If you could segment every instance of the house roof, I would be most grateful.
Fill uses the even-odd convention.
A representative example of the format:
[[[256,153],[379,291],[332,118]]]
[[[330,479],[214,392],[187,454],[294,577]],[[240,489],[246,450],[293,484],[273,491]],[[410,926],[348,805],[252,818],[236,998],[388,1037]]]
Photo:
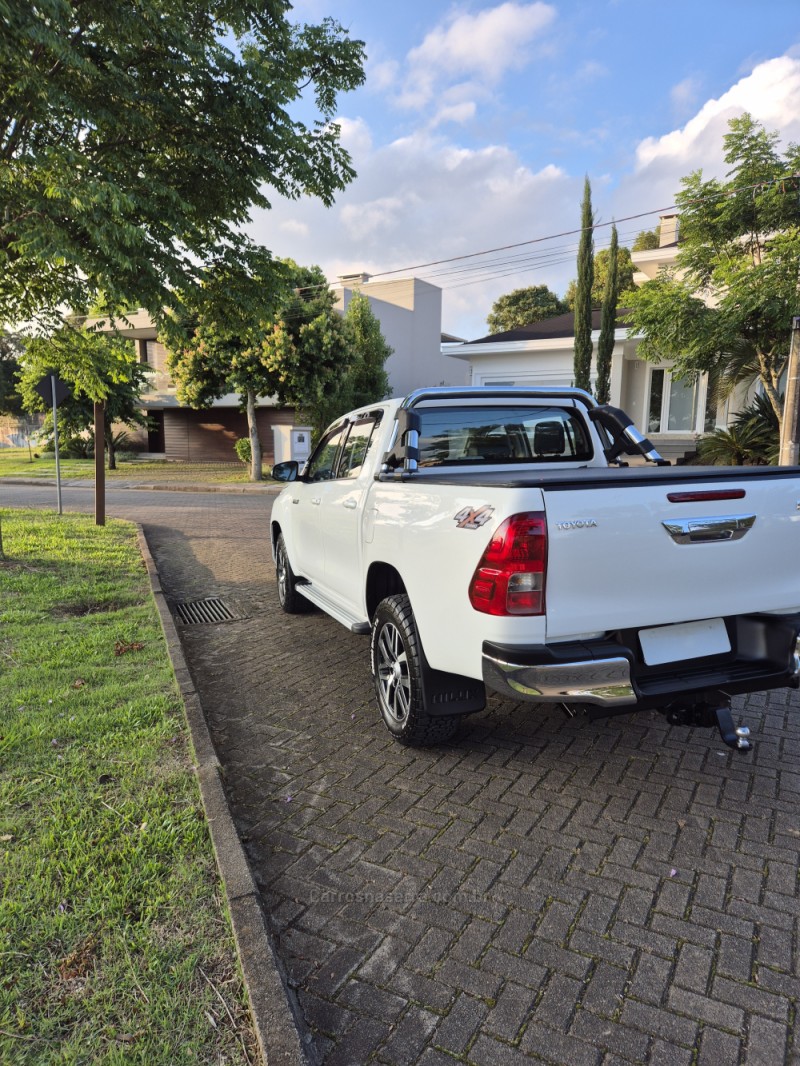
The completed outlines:
[[[521,341],[534,341],[574,337],[574,312],[569,312],[564,314],[507,331],[491,335],[468,342],[472,344],[476,344]],[[599,330],[601,326],[601,309],[592,309],[592,318],[591,327],[593,331]],[[624,308],[617,308],[616,328],[623,328],[626,324],[624,320],[630,309]]]

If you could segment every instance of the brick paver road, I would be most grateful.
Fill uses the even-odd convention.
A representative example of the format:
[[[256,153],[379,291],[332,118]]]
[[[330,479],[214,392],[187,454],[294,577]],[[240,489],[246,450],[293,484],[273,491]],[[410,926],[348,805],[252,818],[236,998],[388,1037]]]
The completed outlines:
[[[219,595],[242,619],[218,625],[182,627],[183,640],[225,771],[229,800],[260,886],[278,950],[319,1062],[494,1066],[543,1060],[555,1064],[692,1063],[768,1065],[800,1062],[797,1034],[800,807],[800,698],[783,692],[736,703],[755,737],[755,751],[743,757],[727,750],[712,731],[670,730],[656,714],[594,722],[566,719],[559,710],[492,701],[486,711],[467,720],[457,740],[433,751],[406,750],[390,740],[373,705],[366,642],[321,614],[287,618],[278,609],[267,538],[269,498],[136,492],[109,493],[109,512],[142,520],[169,596],[176,600]],[[0,505],[29,502],[41,492],[1,488]],[[91,505],[71,489],[66,506]]]

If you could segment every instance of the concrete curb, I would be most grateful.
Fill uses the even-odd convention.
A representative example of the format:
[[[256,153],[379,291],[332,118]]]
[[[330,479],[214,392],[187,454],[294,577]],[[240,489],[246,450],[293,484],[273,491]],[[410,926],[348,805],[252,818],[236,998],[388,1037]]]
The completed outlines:
[[[258,892],[228,807],[221,779],[221,770],[202,708],[200,697],[194,687],[175,624],[160,583],[159,575],[142,527],[137,525],[139,545],[144,560],[175,675],[184,704],[196,763],[196,772],[218,866],[226,893],[239,960],[250,1002],[251,1014],[263,1063],[267,1066],[309,1066],[268,934]]]
[[[210,493],[277,495],[286,486],[282,483],[250,484],[233,485],[224,483],[143,483],[130,481],[117,483],[106,481],[106,490],[135,490]],[[55,479],[45,478],[26,478],[0,477],[0,484],[55,487],[56,483]],[[61,489],[70,487],[85,488],[94,488],[94,481],[83,479],[63,479]]]

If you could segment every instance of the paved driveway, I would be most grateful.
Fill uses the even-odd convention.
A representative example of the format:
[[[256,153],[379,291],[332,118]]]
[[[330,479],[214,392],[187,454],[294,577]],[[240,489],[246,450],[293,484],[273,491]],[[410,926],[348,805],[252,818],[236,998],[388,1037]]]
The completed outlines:
[[[267,538],[269,498],[110,491],[109,512],[143,521],[167,594],[177,601],[219,595],[240,618],[230,623],[182,627],[186,652],[224,766],[230,803],[258,881],[279,952],[320,1062],[490,1066],[542,1060],[558,1064],[642,1063],[777,1064],[800,1062],[795,1029],[800,987],[798,861],[800,838],[800,698],[784,692],[736,703],[754,735],[755,751],[743,757],[724,748],[715,732],[669,730],[657,714],[593,723],[566,719],[559,710],[492,701],[486,711],[467,720],[458,739],[433,751],[408,751],[390,740],[373,706],[366,642],[320,614],[287,618],[278,609]],[[1,488],[0,506],[30,502],[44,491]],[[91,495],[66,491],[66,507],[91,507]]]

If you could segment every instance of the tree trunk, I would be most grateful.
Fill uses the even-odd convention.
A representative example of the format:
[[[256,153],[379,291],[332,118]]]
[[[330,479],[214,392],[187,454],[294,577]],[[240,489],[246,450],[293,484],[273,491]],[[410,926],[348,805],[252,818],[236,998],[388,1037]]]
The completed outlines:
[[[774,376],[771,372],[768,366],[766,357],[760,351],[757,354],[760,368],[760,372],[759,376],[763,386],[766,395],[778,419],[779,433],[782,431],[783,415],[783,405],[781,401],[779,392],[774,380]]]
[[[105,436],[105,441],[108,457],[108,470],[117,470],[116,457],[112,431],[109,429]]]
[[[258,431],[256,416],[256,396],[254,390],[247,390],[247,415],[251,454],[250,481],[262,481],[262,449]]]

